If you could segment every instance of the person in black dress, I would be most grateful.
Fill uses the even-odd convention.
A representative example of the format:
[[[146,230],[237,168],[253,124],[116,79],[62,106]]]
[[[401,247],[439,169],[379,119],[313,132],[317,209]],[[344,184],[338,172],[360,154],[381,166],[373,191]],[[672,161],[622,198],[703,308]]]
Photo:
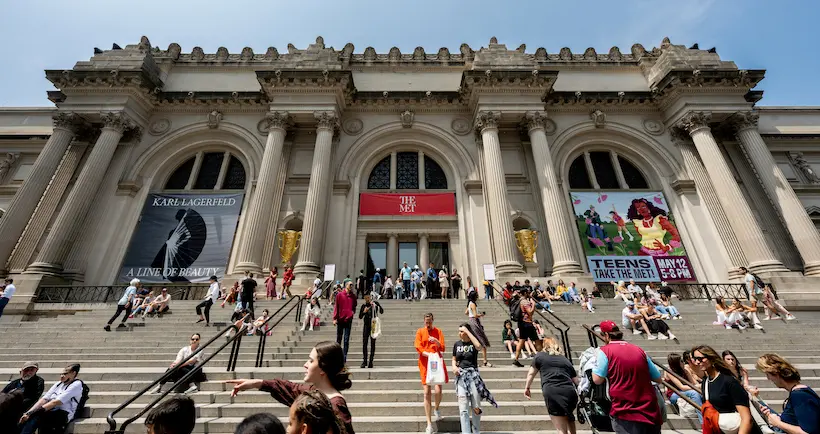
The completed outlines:
[[[578,383],[577,373],[569,360],[561,354],[560,347],[555,339],[546,337],[543,341],[544,350],[536,355],[528,372],[524,393],[527,398],[531,399],[530,387],[536,374],[540,372],[541,386],[542,392],[550,417],[559,433],[567,434],[576,432],[575,421],[573,413],[578,403],[578,397],[574,386]]]
[[[364,294],[364,302],[360,308],[359,317],[362,321],[363,341],[363,361],[360,368],[372,368],[375,353],[376,339],[371,336],[372,328],[371,329],[373,317],[384,313],[384,310],[378,301],[373,301],[370,293]],[[370,346],[369,359],[368,356],[368,341]]]

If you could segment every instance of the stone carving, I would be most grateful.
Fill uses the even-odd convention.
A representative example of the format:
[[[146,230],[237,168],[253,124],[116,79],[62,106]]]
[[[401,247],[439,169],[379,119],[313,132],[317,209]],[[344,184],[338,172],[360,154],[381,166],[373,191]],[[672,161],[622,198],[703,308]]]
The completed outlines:
[[[170,120],[166,118],[162,118],[155,121],[151,123],[148,130],[149,134],[156,136],[162,135],[170,130],[171,124]]]
[[[544,128],[546,123],[547,117],[546,113],[541,111],[527,111],[521,123],[529,130]]]
[[[610,60],[618,61],[622,60],[622,54],[620,51],[619,47],[615,46],[613,46],[610,50],[608,56]]]
[[[596,128],[603,128],[606,123],[606,114],[600,110],[596,109],[589,114],[590,118],[593,122]]]
[[[450,53],[448,49],[449,48],[443,47],[441,48],[440,48],[437,54],[437,59],[441,61],[449,61],[450,59]]]
[[[567,47],[565,47],[560,50],[559,54],[559,58],[562,60],[572,60],[573,56],[571,50]]]
[[[220,47],[217,49],[216,56],[216,60],[219,61],[223,62],[228,59],[229,53],[226,47]]]
[[[484,111],[480,111],[477,115],[474,122],[475,129],[480,133],[485,129],[491,128],[493,129],[497,129],[500,123],[500,119],[501,117],[500,112]]]
[[[419,46],[420,47],[416,47],[414,51],[412,56],[413,60],[425,60],[426,56],[424,48]]]
[[[20,153],[7,153],[5,158],[0,162],[0,182],[2,182],[13,166],[18,161],[20,157]]]
[[[317,129],[327,129],[336,130],[338,126],[338,119],[335,113],[330,111],[318,111],[314,113],[314,117],[317,121]]]
[[[131,119],[123,112],[106,112],[101,115],[101,119],[105,128],[116,130],[123,134],[127,129],[134,128],[135,125]]]
[[[59,128],[64,128],[76,132],[78,128],[78,124],[83,120],[76,114],[72,112],[59,112],[53,116],[53,123],[54,127]]]
[[[591,47],[590,47],[585,50],[583,57],[586,60],[597,60],[597,53],[595,49]]]
[[[357,135],[363,130],[363,123],[361,119],[355,118],[349,118],[344,121],[342,125],[342,129],[343,129],[345,133],[352,136]]]
[[[138,49],[146,51],[151,49],[151,45],[149,40],[146,36],[142,36],[138,45]]]
[[[632,54],[635,59],[639,59],[645,55],[646,51],[644,47],[641,44],[637,43],[633,45],[632,44],[631,51]]]
[[[266,52],[264,56],[265,60],[278,60],[279,58],[279,54],[278,50],[274,47],[269,47]]]
[[[756,112],[740,112],[733,115],[730,119],[730,123],[737,131],[741,131],[745,129],[757,129],[758,125],[759,118],[759,114]]]
[[[535,60],[538,61],[546,61],[548,58],[548,54],[545,48],[541,47],[540,47],[536,50],[535,55]]]
[[[471,130],[471,125],[469,120],[464,118],[455,118],[451,124],[451,128],[455,134],[463,136],[469,134]]]
[[[389,52],[388,57],[389,61],[397,61],[401,60],[401,53],[398,47],[392,47]]]
[[[468,44],[464,43],[463,42],[460,46],[460,50],[463,60],[467,61],[471,61],[474,60],[475,54],[474,52]]]
[[[372,47],[368,47],[365,49],[364,56],[364,60],[367,61],[371,61],[376,60],[377,56],[375,49]]]
[[[808,162],[804,158],[803,153],[799,152],[791,154],[791,156],[795,165],[805,177],[811,184],[820,184],[820,178],[817,174],[811,167]],[[2,179],[1,175],[0,179]]]
[[[292,126],[293,122],[291,117],[288,112],[284,111],[276,111],[266,114],[264,120],[267,132],[268,131],[273,128],[286,130]]]
[[[401,123],[404,128],[411,128],[413,124],[414,120],[414,112],[413,112],[409,110],[406,110],[400,114]]]
[[[498,43],[498,39],[494,36],[492,37],[491,38],[489,44],[493,45],[497,45]]]
[[[642,122],[643,129],[648,133],[654,135],[661,135],[664,131],[664,126],[662,122],[658,120],[652,119],[647,119]]]
[[[288,54],[295,54],[299,51],[298,50],[293,43],[288,43],[287,48],[288,50]]]
[[[518,52],[524,54],[526,49],[526,44],[523,44],[523,43],[515,50]]]
[[[248,60],[252,60],[254,56],[254,53],[251,47],[244,47],[241,52],[240,56],[240,60],[246,61]]]
[[[709,128],[709,123],[711,119],[711,113],[707,112],[689,112],[680,119],[676,125],[676,127],[686,130],[690,135],[696,131],[703,128]]]
[[[210,129],[217,129],[224,115],[218,110],[212,110],[208,115],[207,124]]]
[[[202,48],[197,46],[193,48],[191,55],[191,59],[198,62],[204,60],[205,55],[203,50]]]
[[[177,43],[171,43],[168,48],[168,51],[167,49],[169,55],[173,60],[177,60],[180,56],[181,50],[181,46]]]
[[[341,57],[346,59],[350,59],[353,55],[354,50],[355,48],[353,44],[351,43],[347,43],[344,47],[342,51]]]
[[[687,131],[678,127],[674,127],[670,129],[670,136],[674,144],[678,146],[686,146],[692,143],[691,137]]]
[[[670,47],[672,45],[669,37],[664,37],[661,44],[660,48],[662,49],[666,49]]]

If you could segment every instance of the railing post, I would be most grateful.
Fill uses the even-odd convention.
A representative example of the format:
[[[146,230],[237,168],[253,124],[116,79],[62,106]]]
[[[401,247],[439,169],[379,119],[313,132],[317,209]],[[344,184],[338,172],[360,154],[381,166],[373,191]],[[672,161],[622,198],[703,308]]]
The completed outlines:
[[[745,284],[740,284],[742,288],[745,295],[746,300],[750,300],[751,298],[749,293],[748,288]]]
[[[705,294],[707,299],[711,301],[712,299],[712,297],[709,291],[708,286],[707,284],[703,284],[703,290]]]

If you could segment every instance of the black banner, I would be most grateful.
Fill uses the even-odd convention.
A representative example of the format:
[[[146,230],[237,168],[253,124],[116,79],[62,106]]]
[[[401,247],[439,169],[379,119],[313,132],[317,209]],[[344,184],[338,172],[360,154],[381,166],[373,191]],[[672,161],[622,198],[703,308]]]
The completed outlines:
[[[120,272],[120,280],[126,282],[136,277],[145,283],[178,282],[207,282],[211,274],[220,277],[224,275],[238,221],[243,197],[242,193],[226,194],[149,194]]]

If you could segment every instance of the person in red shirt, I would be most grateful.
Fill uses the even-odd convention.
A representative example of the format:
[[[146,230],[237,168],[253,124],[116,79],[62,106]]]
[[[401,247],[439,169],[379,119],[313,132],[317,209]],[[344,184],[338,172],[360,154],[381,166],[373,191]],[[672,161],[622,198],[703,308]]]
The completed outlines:
[[[619,434],[661,434],[662,418],[657,395],[651,381],[660,382],[661,375],[659,370],[640,347],[623,341],[623,333],[613,321],[606,320],[600,323],[600,330],[606,342],[598,353],[597,363],[592,375],[594,383],[600,385],[609,381],[609,393],[612,404],[610,415],[614,431]]]
[[[281,298],[285,298],[285,293],[287,294],[287,298],[293,297],[291,291],[290,293],[290,288],[294,279],[293,267],[291,265],[287,265],[284,272],[283,277]]]
[[[352,323],[356,308],[357,302],[357,297],[352,291],[352,282],[348,282],[344,290],[336,295],[332,317],[333,323],[337,328],[337,341],[341,346],[343,342],[345,360],[346,360],[349,348],[350,335],[352,327]]]
[[[439,409],[442,397],[442,389],[441,385],[435,385],[435,410],[431,416],[431,387],[426,383],[428,356],[437,353],[440,355],[445,350],[444,335],[441,329],[433,326],[434,317],[432,313],[426,313],[424,316],[424,327],[418,329],[415,338],[415,348],[419,355],[418,365],[419,367],[424,394],[424,404],[427,423],[426,434],[432,434],[436,431],[434,423],[441,419],[441,417]],[[445,375],[445,382],[448,382],[447,370],[443,368]]]

